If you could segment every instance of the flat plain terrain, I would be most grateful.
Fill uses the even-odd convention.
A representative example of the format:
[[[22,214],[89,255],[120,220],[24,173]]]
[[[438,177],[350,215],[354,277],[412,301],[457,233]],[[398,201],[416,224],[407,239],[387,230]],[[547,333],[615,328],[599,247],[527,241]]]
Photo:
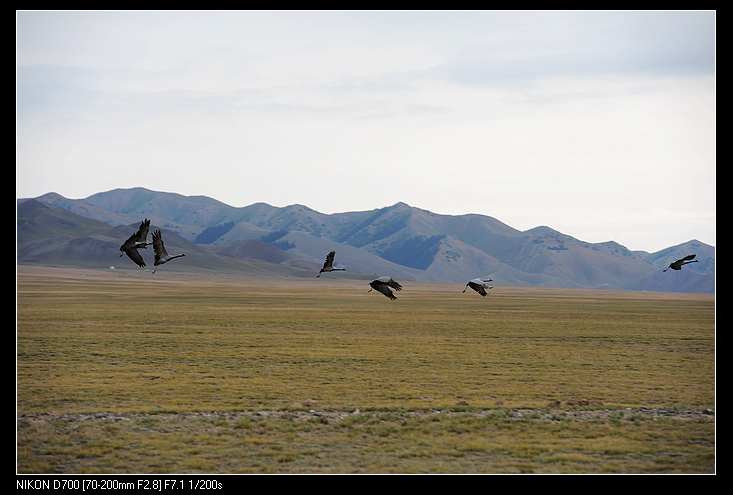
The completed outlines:
[[[17,362],[17,472],[22,473],[103,473],[378,472],[513,473],[669,472],[706,473],[715,472],[714,359],[714,297],[708,294],[672,294],[502,287],[499,282],[486,299],[460,286],[409,283],[394,302],[369,289],[365,281],[344,280],[332,273],[317,279],[242,279],[194,274],[18,267]]]

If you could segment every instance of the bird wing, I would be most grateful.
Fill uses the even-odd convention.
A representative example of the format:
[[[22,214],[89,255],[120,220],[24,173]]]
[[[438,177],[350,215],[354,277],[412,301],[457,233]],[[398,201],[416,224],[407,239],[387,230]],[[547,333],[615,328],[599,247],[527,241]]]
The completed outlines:
[[[482,296],[486,296],[487,294],[486,290],[485,290],[484,286],[478,286],[478,288],[474,289]]]
[[[136,242],[146,242],[147,236],[149,231],[150,223],[150,219],[145,219],[140,225],[139,229],[135,235]]]
[[[164,246],[162,238],[161,231],[158,229],[153,232],[153,246],[155,254],[155,261],[156,265],[162,258],[167,258],[168,254]]]
[[[379,283],[380,284],[374,284],[374,289],[380,292],[390,299],[395,300],[393,299],[397,299],[396,297],[387,285]]]
[[[691,255],[686,256],[680,260],[678,261],[688,261],[693,259],[697,256],[695,254],[691,254]]]
[[[330,251],[326,257],[323,267],[323,269],[325,269],[329,267],[332,267],[334,260],[335,255],[335,251]]]
[[[145,267],[146,265],[144,260],[138,250],[134,248],[129,248],[124,251],[130,259],[140,267]]]
[[[402,287],[399,283],[394,280],[390,278],[388,282],[385,284],[393,288],[398,291],[399,291],[403,288]]]
[[[137,233],[131,235],[123,244],[120,248],[124,251],[135,245],[135,241],[137,237]]]

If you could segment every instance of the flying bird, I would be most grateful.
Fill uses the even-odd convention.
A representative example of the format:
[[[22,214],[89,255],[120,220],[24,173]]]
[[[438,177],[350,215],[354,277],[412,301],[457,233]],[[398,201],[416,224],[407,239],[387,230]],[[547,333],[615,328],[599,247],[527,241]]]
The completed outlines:
[[[135,263],[140,267],[145,267],[146,265],[144,260],[137,249],[146,249],[147,245],[151,244],[146,241],[150,225],[150,219],[145,219],[141,223],[138,231],[128,238],[120,247],[120,258],[125,254]]]
[[[335,251],[331,251],[327,255],[323,266],[316,278],[320,277],[320,274],[324,272],[339,271],[345,271],[345,268],[334,268],[333,265],[335,255]]]
[[[479,293],[482,297],[487,295],[486,289],[494,288],[487,283],[493,281],[492,279],[484,279],[476,278],[469,281],[466,286],[462,292],[465,293],[468,287]]]
[[[397,299],[396,297],[390,288],[400,291],[402,287],[398,282],[394,281],[391,277],[384,276],[376,279],[370,282],[369,284],[371,288],[368,292],[375,290],[382,293],[391,300]]]
[[[684,265],[695,262],[699,261],[693,259],[697,256],[695,254],[691,254],[673,262],[668,267],[663,270],[664,273],[669,269],[677,270],[681,270],[681,267]]]
[[[166,263],[178,258],[185,256],[185,254],[179,254],[174,256],[170,256],[166,250],[162,238],[161,232],[159,229],[154,231],[153,236],[153,248],[155,253],[155,257],[154,266],[158,266]],[[156,269],[154,269],[152,273],[155,273]]]

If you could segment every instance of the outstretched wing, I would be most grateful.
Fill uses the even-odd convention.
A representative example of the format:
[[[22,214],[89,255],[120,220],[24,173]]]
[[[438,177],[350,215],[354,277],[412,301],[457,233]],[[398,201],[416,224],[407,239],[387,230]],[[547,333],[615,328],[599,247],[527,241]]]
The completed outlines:
[[[695,254],[691,254],[691,255],[686,256],[679,261],[686,261],[693,260],[696,256]]]
[[[138,251],[134,248],[129,248],[124,251],[127,256],[136,264],[141,267],[145,267],[146,265],[144,260]]]
[[[150,224],[150,219],[145,219],[140,225],[139,229],[135,235],[135,242],[146,242],[149,230]]]
[[[134,246],[136,241],[135,241],[137,237],[137,233],[136,233],[131,236],[121,245],[120,249],[124,251]]]
[[[487,294],[486,290],[485,290],[484,286],[480,285],[474,288],[481,296],[486,296]]]
[[[153,234],[153,245],[155,256],[155,261],[156,265],[162,258],[167,258],[168,254],[164,246],[161,233],[159,229],[156,229]]]
[[[398,291],[402,290],[402,286],[397,282],[391,278],[390,278],[388,282],[385,284],[393,288]]]
[[[323,267],[324,270],[330,267],[332,267],[334,261],[335,255],[335,251],[330,251],[326,257]]]
[[[149,230],[150,220],[146,219],[140,224],[137,232],[130,236],[123,244],[120,249],[124,251],[136,245],[137,242],[146,242],[147,235]]]
[[[397,299],[396,297],[387,285],[379,283],[380,284],[375,284],[374,289],[380,292],[390,299],[393,300]]]

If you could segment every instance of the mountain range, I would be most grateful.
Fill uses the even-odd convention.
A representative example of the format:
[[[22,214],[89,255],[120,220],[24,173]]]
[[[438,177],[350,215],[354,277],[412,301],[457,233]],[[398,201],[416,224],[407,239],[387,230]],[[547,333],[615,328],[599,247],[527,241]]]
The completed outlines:
[[[479,276],[493,278],[496,284],[691,292],[715,292],[714,247],[694,239],[653,253],[629,250],[617,242],[588,243],[542,225],[522,232],[489,216],[475,214],[443,215],[402,203],[367,211],[324,214],[300,204],[278,207],[259,202],[243,207],[233,207],[212,198],[130,188],[101,192],[82,199],[69,199],[55,193],[17,200],[18,263],[27,263],[106,267],[133,263],[119,257],[119,245],[132,234],[143,218],[150,218],[154,228],[161,228],[169,252],[186,252],[187,258],[164,268],[174,270],[213,270],[262,275],[315,276],[327,252],[335,248],[337,261],[348,269],[328,276],[365,278],[387,275],[406,280],[460,282]],[[685,266],[684,270],[661,272],[671,261],[694,252],[699,262]],[[152,252],[143,255],[152,264]]]

